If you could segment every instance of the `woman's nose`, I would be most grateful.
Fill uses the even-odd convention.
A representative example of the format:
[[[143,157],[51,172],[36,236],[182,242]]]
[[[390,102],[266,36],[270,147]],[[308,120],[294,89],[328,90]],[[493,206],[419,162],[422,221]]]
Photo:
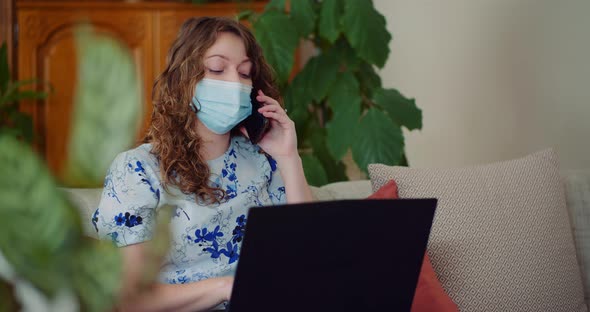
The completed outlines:
[[[229,70],[228,73],[228,78],[227,76],[228,81],[233,82],[241,82],[239,72],[236,70]]]

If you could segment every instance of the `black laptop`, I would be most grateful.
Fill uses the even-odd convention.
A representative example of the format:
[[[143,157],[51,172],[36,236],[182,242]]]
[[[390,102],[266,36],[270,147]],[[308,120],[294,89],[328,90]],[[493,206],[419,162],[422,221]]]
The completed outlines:
[[[411,306],[437,203],[436,199],[390,199],[384,200],[350,200],[292,204],[270,207],[257,207],[249,210],[245,235],[238,264],[229,307],[229,312],[271,311],[410,311]]]

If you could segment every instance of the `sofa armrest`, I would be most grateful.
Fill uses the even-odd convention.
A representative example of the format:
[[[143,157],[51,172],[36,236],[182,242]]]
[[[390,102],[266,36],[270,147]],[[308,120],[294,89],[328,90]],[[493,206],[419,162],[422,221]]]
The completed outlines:
[[[102,192],[102,188],[90,188],[86,189],[80,188],[61,188],[71,202],[79,211],[83,230],[85,235],[94,238],[98,238],[97,233],[92,224],[91,220],[94,213],[98,206]]]

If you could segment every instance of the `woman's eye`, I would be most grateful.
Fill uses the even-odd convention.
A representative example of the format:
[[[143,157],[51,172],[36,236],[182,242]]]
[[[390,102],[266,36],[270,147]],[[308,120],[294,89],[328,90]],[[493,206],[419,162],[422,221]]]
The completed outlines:
[[[209,70],[208,68],[209,72],[216,74],[220,74],[223,73],[223,70],[218,70],[210,69],[209,67]]]
[[[248,74],[240,73],[240,75],[242,78],[249,79],[251,78],[251,76],[248,72]]]

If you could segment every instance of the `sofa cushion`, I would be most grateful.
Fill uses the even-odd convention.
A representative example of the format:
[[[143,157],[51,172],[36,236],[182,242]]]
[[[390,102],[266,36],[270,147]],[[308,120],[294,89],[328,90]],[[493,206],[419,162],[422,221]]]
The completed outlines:
[[[454,312],[458,311],[457,307],[445,292],[440,283],[432,266],[427,252],[424,257],[416,287],[414,298],[412,303],[411,312]],[[399,198],[397,184],[394,180],[390,180],[378,190],[368,197],[368,199],[395,199]]]
[[[376,164],[369,166],[369,173],[374,191],[390,180],[394,179],[398,182],[400,198],[436,197],[439,201],[427,252],[445,290],[462,311],[588,311],[583,296],[583,289],[565,199],[564,189],[559,173],[556,156],[550,149],[518,159],[468,168],[446,169],[420,169],[388,166]]]

